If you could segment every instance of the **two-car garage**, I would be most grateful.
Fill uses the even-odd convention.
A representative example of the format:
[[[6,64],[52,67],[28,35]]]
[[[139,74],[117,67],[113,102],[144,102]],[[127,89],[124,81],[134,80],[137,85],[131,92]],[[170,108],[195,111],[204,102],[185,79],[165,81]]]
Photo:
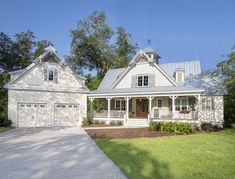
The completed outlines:
[[[18,102],[17,119],[17,126],[20,127],[43,127],[64,126],[77,126],[79,122],[79,104],[77,103],[55,103],[54,106],[54,110],[50,110],[48,104],[46,103],[26,103],[20,102],[19,104]],[[52,113],[53,114],[48,114],[48,113]]]

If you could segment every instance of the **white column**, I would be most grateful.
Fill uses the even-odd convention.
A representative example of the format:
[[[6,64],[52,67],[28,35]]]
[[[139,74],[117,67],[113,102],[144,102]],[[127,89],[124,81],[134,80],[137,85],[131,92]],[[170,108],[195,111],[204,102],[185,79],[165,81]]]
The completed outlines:
[[[92,120],[93,118],[93,102],[94,98],[89,98],[91,103],[90,106],[90,116]]]
[[[129,101],[130,97],[125,97],[126,103],[126,119],[130,118],[129,117]]]
[[[152,105],[152,99],[155,97],[151,96],[146,97],[148,98],[149,102],[149,110],[148,108],[149,115],[151,113]]]
[[[174,118],[175,108],[175,99],[178,97],[176,96],[170,96],[170,97],[172,100],[172,118]]]
[[[108,120],[110,120],[110,102],[112,98],[108,97],[109,98],[106,98],[108,102]]]

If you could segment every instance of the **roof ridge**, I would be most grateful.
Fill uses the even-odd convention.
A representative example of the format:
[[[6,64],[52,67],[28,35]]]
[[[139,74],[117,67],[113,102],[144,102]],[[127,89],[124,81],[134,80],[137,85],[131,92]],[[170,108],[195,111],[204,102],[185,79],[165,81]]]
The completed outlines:
[[[200,60],[187,60],[189,61],[185,61],[171,62],[163,63],[159,63],[159,65],[166,64],[172,64],[181,63],[194,62],[200,62]]]

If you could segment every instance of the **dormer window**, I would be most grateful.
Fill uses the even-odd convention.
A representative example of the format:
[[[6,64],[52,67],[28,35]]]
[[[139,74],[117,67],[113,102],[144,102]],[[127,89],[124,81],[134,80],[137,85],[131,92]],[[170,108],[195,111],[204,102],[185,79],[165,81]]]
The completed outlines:
[[[149,76],[147,75],[140,75],[142,76],[138,76],[137,81],[138,79],[137,84],[137,86],[140,87],[144,87],[149,86]]]
[[[176,81],[177,83],[181,83],[184,82],[184,69],[176,69]]]
[[[52,69],[48,70],[48,81],[53,81],[54,79],[54,70],[50,70]]]

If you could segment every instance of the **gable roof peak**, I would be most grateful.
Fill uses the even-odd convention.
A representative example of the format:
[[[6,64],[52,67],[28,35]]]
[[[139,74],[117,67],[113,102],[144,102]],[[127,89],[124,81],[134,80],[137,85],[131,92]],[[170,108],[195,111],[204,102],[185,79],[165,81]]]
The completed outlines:
[[[151,46],[148,46],[145,48],[141,50],[147,54],[154,54],[157,58],[161,58],[157,53]]]
[[[56,53],[57,53],[57,50],[51,45],[50,45],[43,50],[46,52],[52,51]]]

